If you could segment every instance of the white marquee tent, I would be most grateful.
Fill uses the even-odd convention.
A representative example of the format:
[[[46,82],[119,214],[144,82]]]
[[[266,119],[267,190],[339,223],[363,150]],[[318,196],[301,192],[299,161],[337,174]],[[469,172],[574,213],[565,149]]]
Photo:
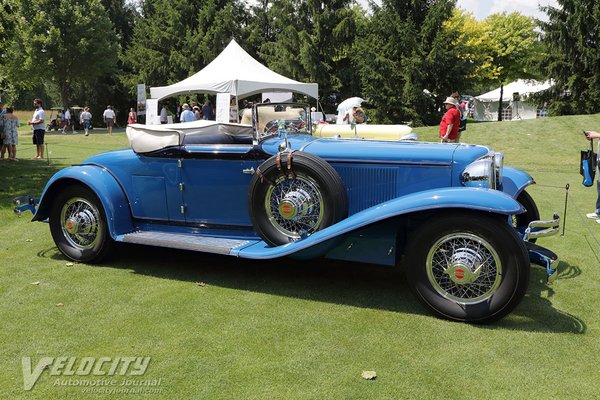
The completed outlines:
[[[263,92],[295,92],[305,94],[314,98],[318,98],[318,83],[302,83],[283,76],[269,69],[253,58],[233,40],[228,45],[215,59],[199,72],[181,81],[169,86],[150,88],[151,98],[159,100],[168,97],[188,93],[229,93],[240,98]]]
[[[537,107],[526,102],[527,95],[548,89],[551,85],[550,81],[542,82],[531,80],[523,80],[521,79],[504,86],[502,96],[504,120],[527,119],[535,119],[537,115]],[[498,121],[498,109],[500,102],[500,88],[481,95],[474,98],[474,119],[477,121]],[[520,100],[515,102],[514,94],[518,93]]]

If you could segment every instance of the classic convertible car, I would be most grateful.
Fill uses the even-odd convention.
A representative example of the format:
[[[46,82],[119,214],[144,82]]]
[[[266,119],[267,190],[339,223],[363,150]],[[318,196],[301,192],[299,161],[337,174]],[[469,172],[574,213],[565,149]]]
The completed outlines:
[[[478,323],[494,321],[512,311],[527,291],[531,262],[545,266],[551,279],[556,275],[557,255],[534,243],[538,238],[558,232],[559,216],[542,222],[534,201],[524,189],[535,181],[523,171],[503,166],[503,155],[479,145],[372,141],[349,138],[318,138],[311,135],[310,108],[301,104],[255,104],[251,125],[219,123],[208,121],[156,126],[130,125],[127,130],[131,148],[100,154],[56,173],[46,185],[33,220],[49,222],[51,234],[59,250],[69,259],[96,264],[109,255],[116,241],[223,254],[252,260],[284,257],[337,259],[390,266],[403,265],[408,282],[419,300],[436,315],[453,320]]]

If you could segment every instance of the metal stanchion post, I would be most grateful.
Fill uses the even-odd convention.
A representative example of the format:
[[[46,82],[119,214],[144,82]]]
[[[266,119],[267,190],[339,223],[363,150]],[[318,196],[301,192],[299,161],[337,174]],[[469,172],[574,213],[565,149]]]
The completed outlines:
[[[567,211],[568,197],[570,185],[567,183],[565,187],[566,192],[565,197],[565,202],[563,218],[563,227],[561,236],[563,236],[565,235],[565,231],[567,216]]]

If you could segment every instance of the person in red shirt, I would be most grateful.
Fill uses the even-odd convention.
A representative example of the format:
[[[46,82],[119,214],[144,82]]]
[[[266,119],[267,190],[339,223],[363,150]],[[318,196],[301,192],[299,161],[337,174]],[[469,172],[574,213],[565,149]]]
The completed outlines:
[[[444,102],[446,112],[442,118],[440,125],[440,137],[442,143],[449,142],[453,143],[458,141],[459,135],[459,127],[460,123],[461,113],[458,108],[458,102],[452,97],[448,97]]]

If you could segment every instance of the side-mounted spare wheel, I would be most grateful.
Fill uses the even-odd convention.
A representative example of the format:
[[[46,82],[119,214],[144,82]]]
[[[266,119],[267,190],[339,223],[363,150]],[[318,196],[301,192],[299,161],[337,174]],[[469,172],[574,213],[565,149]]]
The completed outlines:
[[[276,246],[300,239],[338,222],[346,217],[348,212],[348,204],[346,192],[341,177],[327,162],[316,156],[309,153],[298,151],[290,152],[284,151],[266,160],[257,170],[249,186],[248,205],[250,216],[256,231],[269,245]]]
[[[104,209],[101,202],[93,191],[84,185],[70,185],[59,191],[52,204],[49,217],[50,231],[57,247],[65,256],[73,260],[81,262],[97,263],[108,256],[114,247],[114,243],[109,234]]]
[[[404,266],[408,282],[416,296],[426,307],[441,317],[457,321],[476,323],[487,323],[500,319],[514,309],[523,297],[528,287],[530,268],[528,255],[523,242],[512,227],[501,217],[470,213],[455,213],[451,215],[438,214],[429,220],[413,234],[409,243]]]

